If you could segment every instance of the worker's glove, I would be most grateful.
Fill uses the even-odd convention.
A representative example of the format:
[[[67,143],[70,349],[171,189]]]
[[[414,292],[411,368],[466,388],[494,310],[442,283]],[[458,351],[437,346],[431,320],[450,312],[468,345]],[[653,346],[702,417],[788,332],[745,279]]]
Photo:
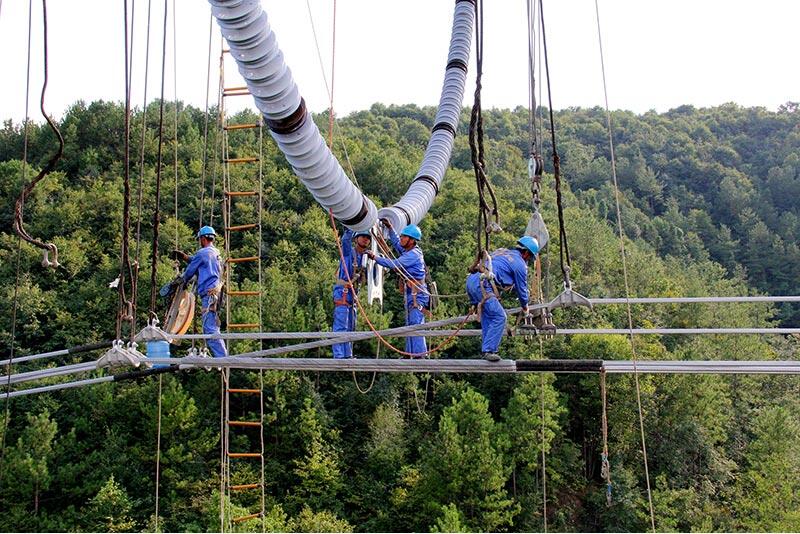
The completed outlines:
[[[369,250],[365,252],[365,254],[369,259],[374,261],[376,257],[376,255],[370,250]]]
[[[169,297],[176,292],[179,287],[183,284],[183,279],[179,276],[174,279],[161,287],[159,291],[159,295],[165,298]]]
[[[188,262],[189,260],[189,255],[182,251],[176,249],[176,250],[171,251],[170,256],[173,260],[178,261]]]
[[[381,218],[380,221],[383,226],[389,229],[392,229],[393,227],[391,223],[388,219],[384,218]]]
[[[521,312],[521,316],[524,318],[531,317],[531,313],[528,307],[529,306],[523,306]]]

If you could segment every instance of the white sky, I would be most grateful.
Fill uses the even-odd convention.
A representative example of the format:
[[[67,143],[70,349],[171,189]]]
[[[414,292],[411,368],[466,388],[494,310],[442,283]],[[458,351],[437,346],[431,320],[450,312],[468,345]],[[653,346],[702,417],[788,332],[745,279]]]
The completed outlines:
[[[642,113],[653,108],[660,112],[684,104],[712,106],[728,102],[774,109],[788,101],[800,101],[800,71],[797,56],[800,46],[800,1],[765,0],[755,3],[742,0],[599,0],[610,107]],[[451,29],[454,0],[337,0],[336,54],[334,102],[338,116],[369,107],[372,103],[434,105],[438,103]],[[49,36],[49,79],[45,108],[57,118],[78,99],[122,101],[124,93],[123,0],[51,0],[47,3]],[[603,97],[594,0],[544,0],[554,108],[603,105]],[[512,108],[528,102],[526,0],[486,0],[484,10],[484,68],[482,100],[484,107]],[[309,18],[309,3],[330,82],[332,0],[262,0],[287,62],[311,111],[327,109],[328,98]],[[180,99],[203,110],[206,100],[210,8],[204,0],[175,0],[177,48],[173,51],[173,2],[169,2],[166,99]],[[0,120],[21,121],[25,114],[28,0],[0,0]],[[38,108],[42,82],[42,3],[34,0],[29,116],[41,122]],[[128,0],[129,5],[135,4],[133,106],[142,106],[147,2]],[[154,0],[152,12],[148,101],[160,94],[161,48],[164,3]],[[214,23],[210,102],[215,103],[218,79],[219,33]],[[474,61],[472,57],[464,104],[470,106],[474,89]],[[248,96],[227,101],[229,110],[252,105]],[[240,84],[230,77],[227,86]],[[177,77],[173,72],[177,51]]]

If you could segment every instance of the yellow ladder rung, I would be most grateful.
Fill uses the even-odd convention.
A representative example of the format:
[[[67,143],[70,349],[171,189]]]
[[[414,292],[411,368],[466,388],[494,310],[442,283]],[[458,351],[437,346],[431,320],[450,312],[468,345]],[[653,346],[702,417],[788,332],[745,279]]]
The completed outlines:
[[[259,484],[253,483],[255,484],[247,484],[233,485],[229,487],[233,491],[244,490],[257,488],[261,485]]]
[[[233,523],[237,523],[257,518],[261,516],[261,513],[254,513],[256,514],[251,514],[249,515],[236,518],[233,518],[232,521]]]
[[[228,456],[232,458],[260,458],[262,454],[258,453],[230,453],[229,451]]]
[[[228,421],[229,426],[241,426],[260,427],[261,423],[257,421]]]
[[[257,296],[261,293],[258,291],[229,291],[226,293],[230,296]]]
[[[229,263],[239,263],[253,261],[258,261],[260,257],[256,256],[252,256],[250,257],[232,258],[228,258],[226,261]]]
[[[235,388],[228,389],[228,392],[231,393],[254,394],[260,394],[262,390],[258,389],[250,389],[236,388]]]
[[[256,157],[242,157],[238,158],[227,158],[223,160],[224,162],[228,163],[232,163],[236,164],[241,163],[250,163],[257,162],[259,159]]]
[[[224,126],[224,130],[229,130],[250,129],[259,128],[261,123],[247,123],[245,124],[240,124],[228,125]]]
[[[260,327],[260,324],[256,323],[230,323],[227,325],[229,330],[230,329],[237,329],[256,328]]]
[[[245,224],[243,225],[238,225],[227,227],[226,228],[227,231],[240,231],[252,229],[257,227],[257,224]]]
[[[225,195],[230,197],[245,196],[256,196],[258,192],[254,191],[228,191],[224,193]]]

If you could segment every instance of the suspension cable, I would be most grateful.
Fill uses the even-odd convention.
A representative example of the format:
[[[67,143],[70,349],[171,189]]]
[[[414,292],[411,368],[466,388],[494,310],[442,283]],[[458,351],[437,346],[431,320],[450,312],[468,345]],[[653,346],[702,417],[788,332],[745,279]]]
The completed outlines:
[[[542,0],[539,0],[540,27],[541,31],[548,95],[551,141],[553,154],[553,158],[555,186],[557,205],[557,209],[559,224],[559,238],[560,260],[561,269],[565,284],[569,282],[569,271],[571,268],[571,260],[568,245],[563,212],[563,205],[561,187],[560,159],[558,154],[556,142],[554,114],[553,110],[551,85],[544,18]]]
[[[151,318],[155,317],[157,286],[158,254],[158,248],[160,209],[161,177],[163,158],[164,106],[165,75],[166,63],[166,46],[167,30],[168,8],[168,0],[164,0],[164,13],[162,47],[161,87],[159,121],[159,131],[158,135],[159,141],[157,157],[155,204],[153,214],[153,232],[151,266],[151,273],[150,312]]]
[[[148,0],[148,5],[146,30],[145,63],[141,128],[141,140],[139,165],[139,175],[137,188],[136,249],[134,265],[134,273],[132,281],[133,324],[132,331],[136,331],[137,310],[138,296],[138,282],[139,272],[141,265],[141,231],[143,196],[143,183],[145,168],[145,147],[147,127],[147,91],[149,72],[150,38],[152,0]]]
[[[37,184],[48,174],[52,172],[63,154],[64,144],[64,139],[53,119],[48,115],[44,107],[46,91],[48,83],[48,28],[46,0],[42,0],[43,14],[43,51],[44,77],[40,101],[40,110],[52,131],[56,135],[59,145],[56,153],[52,155],[44,167],[31,182],[25,185],[15,204],[15,217],[13,225],[15,232],[25,241],[45,251],[43,266],[58,267],[57,248],[54,243],[46,243],[31,236],[23,226],[23,214],[25,201]],[[48,258],[48,253],[52,253],[54,258],[51,263]]]
[[[615,194],[615,206],[621,253],[626,300],[626,308],[632,356],[640,432],[650,517],[652,531],[656,532],[654,511],[648,464],[643,411],[642,406],[635,340],[633,329],[633,322],[630,301],[630,291],[625,249],[624,237],[625,237],[621,219],[620,196],[617,177],[615,159],[611,118],[608,102],[608,94],[605,70],[598,1],[595,0],[595,9],[597,25],[598,39],[605,104],[606,118],[610,152],[612,176]]]

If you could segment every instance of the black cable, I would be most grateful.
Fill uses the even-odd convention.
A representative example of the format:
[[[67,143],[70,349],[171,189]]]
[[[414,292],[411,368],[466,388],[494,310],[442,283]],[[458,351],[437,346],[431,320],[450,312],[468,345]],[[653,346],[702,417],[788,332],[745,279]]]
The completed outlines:
[[[559,225],[559,233],[560,265],[565,282],[569,279],[567,267],[571,267],[571,263],[564,220],[561,188],[560,159],[557,151],[551,89],[548,57],[542,0],[539,0],[539,6],[542,37],[548,94],[550,125],[551,139],[553,154],[554,173]]]

